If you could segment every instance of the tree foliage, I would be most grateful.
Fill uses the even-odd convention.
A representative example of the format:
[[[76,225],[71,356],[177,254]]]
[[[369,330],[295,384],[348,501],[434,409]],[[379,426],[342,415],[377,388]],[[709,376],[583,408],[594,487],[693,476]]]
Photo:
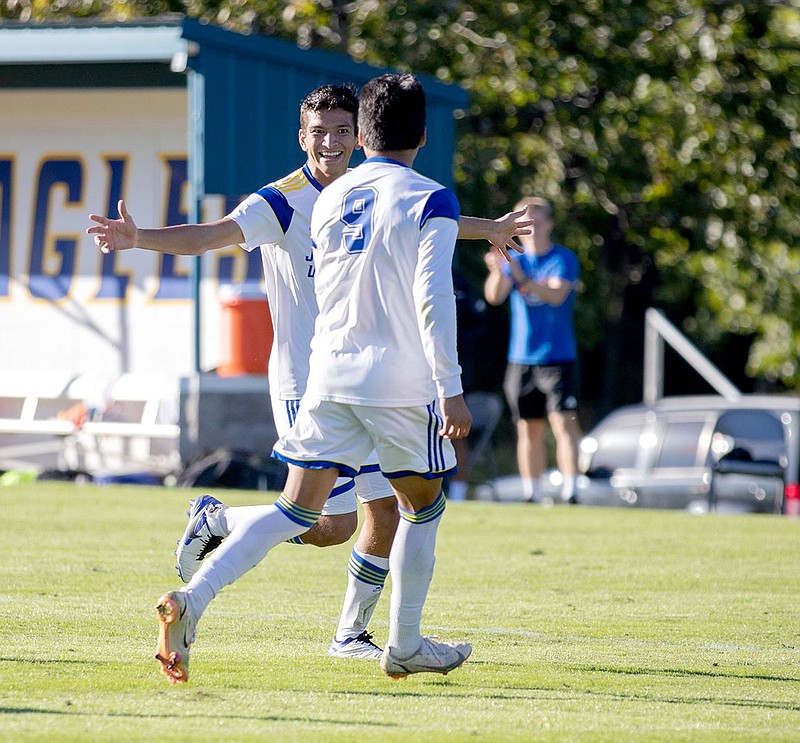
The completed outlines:
[[[9,0],[0,15],[28,20],[97,16],[115,20],[180,11],[242,32],[276,34],[305,46],[324,46],[373,64],[424,73],[464,87],[471,95],[470,109],[461,113],[456,161],[456,183],[465,213],[494,215],[508,210],[521,195],[542,194],[554,202],[560,239],[580,254],[584,277],[578,325],[585,349],[604,343],[614,354],[625,340],[626,319],[652,302],[668,310],[707,349],[734,333],[751,339],[747,373],[791,387],[800,387],[800,255],[794,245],[800,236],[800,135],[797,100],[800,93],[800,0],[552,0],[545,2],[491,0],[416,2],[405,0],[59,0]]]

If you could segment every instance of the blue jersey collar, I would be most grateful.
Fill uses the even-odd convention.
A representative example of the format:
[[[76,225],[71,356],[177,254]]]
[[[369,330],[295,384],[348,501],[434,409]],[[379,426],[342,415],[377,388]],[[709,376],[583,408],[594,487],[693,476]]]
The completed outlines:
[[[402,167],[410,167],[407,165],[399,161],[390,158],[378,156],[372,156],[374,157],[367,158],[364,162],[364,164],[369,163],[384,163],[398,165]]]
[[[310,168],[308,167],[308,163],[303,165],[302,170],[305,175],[307,179],[317,190],[321,192],[323,190],[323,186],[315,179],[311,172]]]

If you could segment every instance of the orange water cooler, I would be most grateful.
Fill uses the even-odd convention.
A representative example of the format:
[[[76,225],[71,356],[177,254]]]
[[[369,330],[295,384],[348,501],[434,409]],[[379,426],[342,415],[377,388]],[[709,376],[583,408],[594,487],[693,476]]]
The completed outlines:
[[[264,293],[259,289],[237,289],[222,294],[221,339],[221,357],[217,370],[218,376],[229,377],[251,374],[266,375],[268,362],[273,338],[273,331],[269,307]]]

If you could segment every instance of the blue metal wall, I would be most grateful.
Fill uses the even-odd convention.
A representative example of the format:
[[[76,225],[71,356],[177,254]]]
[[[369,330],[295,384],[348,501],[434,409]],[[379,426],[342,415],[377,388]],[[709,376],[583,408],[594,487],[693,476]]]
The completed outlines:
[[[288,42],[268,37],[242,35],[184,18],[182,37],[197,44],[197,54],[189,57],[188,66],[203,78],[203,112],[190,111],[190,116],[203,115],[204,192],[209,194],[244,195],[300,166],[305,158],[297,143],[299,102],[313,89],[321,84],[350,82],[359,87],[369,79],[388,70],[357,63],[344,56],[318,50],[303,50]],[[452,185],[452,164],[455,145],[454,109],[466,107],[468,99],[462,88],[447,85],[421,75],[428,103],[428,141],[415,162],[415,168],[446,185]]]

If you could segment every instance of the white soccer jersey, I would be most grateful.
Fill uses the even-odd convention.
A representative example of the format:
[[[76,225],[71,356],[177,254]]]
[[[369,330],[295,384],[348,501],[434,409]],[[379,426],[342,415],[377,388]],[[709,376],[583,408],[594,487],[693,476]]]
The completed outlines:
[[[304,394],[308,375],[310,346],[317,310],[314,288],[314,269],[309,228],[312,209],[323,187],[305,166],[253,193],[228,215],[239,225],[246,240],[241,246],[249,251],[260,246],[274,335],[269,365],[270,394],[282,400],[297,400]]]
[[[435,397],[451,397],[462,392],[456,345],[456,315],[451,263],[458,229],[459,207],[454,193],[399,162],[383,158],[371,158],[326,188],[316,202],[311,223],[315,267],[315,288],[319,310],[312,347],[308,394],[317,399],[360,405],[403,407],[429,404]]]

